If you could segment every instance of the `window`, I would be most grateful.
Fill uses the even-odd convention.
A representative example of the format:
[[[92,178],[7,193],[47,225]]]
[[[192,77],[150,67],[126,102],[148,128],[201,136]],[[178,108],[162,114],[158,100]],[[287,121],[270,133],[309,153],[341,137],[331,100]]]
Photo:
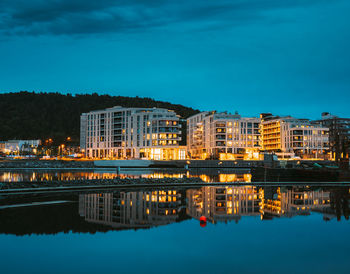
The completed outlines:
[[[216,123],[216,125],[214,126],[219,127],[226,127],[226,124],[224,123]]]

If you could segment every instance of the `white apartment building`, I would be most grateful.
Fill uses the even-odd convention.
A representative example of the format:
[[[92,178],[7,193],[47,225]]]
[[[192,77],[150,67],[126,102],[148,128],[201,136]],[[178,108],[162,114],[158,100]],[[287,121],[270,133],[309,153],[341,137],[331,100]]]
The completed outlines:
[[[174,111],[158,108],[127,108],[116,106],[103,110],[92,111],[81,115],[81,132],[80,142],[81,148],[89,158],[98,158],[121,159],[140,158],[156,160],[173,160],[186,158],[186,148],[179,146],[181,127],[179,123],[179,117]]]
[[[3,143],[2,148],[2,152],[10,154],[12,153],[27,152],[31,152],[36,149],[41,144],[41,140],[9,140],[4,142]]]
[[[210,158],[231,160],[240,159],[258,159],[259,157],[258,153],[260,146],[260,118],[246,118],[242,117],[238,114],[218,113],[214,111],[210,112],[204,112],[194,115],[187,119],[187,142],[188,152],[191,158],[198,159],[210,159]]]
[[[329,148],[329,129],[320,125],[311,123],[308,119],[299,119],[288,116],[284,117],[274,116],[270,114],[261,114],[262,151],[263,150],[276,153],[279,158],[290,158],[295,156],[306,159],[324,159],[327,157]]]

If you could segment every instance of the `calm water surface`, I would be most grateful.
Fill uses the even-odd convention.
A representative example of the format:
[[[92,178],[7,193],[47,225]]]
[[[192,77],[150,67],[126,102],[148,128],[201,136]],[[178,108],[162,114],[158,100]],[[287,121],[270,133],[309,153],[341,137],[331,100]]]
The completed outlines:
[[[309,187],[305,186],[285,187],[256,187],[247,185],[236,187],[202,187],[194,189],[159,189],[72,194],[43,196],[0,197],[0,213],[1,273],[205,273],[349,273],[350,246],[349,205],[350,196],[348,187]],[[199,223],[200,216],[206,216],[207,223]]]
[[[122,169],[119,175],[112,169],[97,169],[89,171],[65,170],[14,170],[0,171],[0,182],[21,182],[44,181],[51,181],[58,180],[65,181],[79,179],[111,179],[119,177],[124,178],[183,178],[184,176],[189,177],[198,177],[207,182],[251,182],[251,174],[249,174],[249,170],[243,169],[238,169],[234,171],[231,169],[205,169],[191,170],[189,171],[181,169],[130,169],[128,170]]]

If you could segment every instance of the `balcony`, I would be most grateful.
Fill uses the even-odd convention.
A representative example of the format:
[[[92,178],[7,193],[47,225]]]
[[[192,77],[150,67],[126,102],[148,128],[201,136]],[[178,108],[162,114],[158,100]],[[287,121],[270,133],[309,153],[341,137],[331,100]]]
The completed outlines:
[[[159,129],[159,133],[176,133],[181,134],[181,131],[177,128],[179,127],[160,127]]]
[[[216,135],[216,139],[219,140],[226,140],[226,135]]]

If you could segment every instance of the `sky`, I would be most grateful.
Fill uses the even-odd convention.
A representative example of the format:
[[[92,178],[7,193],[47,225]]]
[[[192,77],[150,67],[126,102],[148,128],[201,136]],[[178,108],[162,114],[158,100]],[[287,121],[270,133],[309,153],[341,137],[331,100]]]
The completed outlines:
[[[342,0],[179,0],[175,1],[165,0],[119,0],[0,0],[0,93],[23,91],[73,93],[94,93],[127,96],[150,97],[156,99],[189,106],[200,110],[237,111],[244,116],[257,116],[262,112],[271,112],[277,115],[291,115],[302,118],[319,119],[321,112],[327,111],[340,116],[350,117],[350,0]]]

